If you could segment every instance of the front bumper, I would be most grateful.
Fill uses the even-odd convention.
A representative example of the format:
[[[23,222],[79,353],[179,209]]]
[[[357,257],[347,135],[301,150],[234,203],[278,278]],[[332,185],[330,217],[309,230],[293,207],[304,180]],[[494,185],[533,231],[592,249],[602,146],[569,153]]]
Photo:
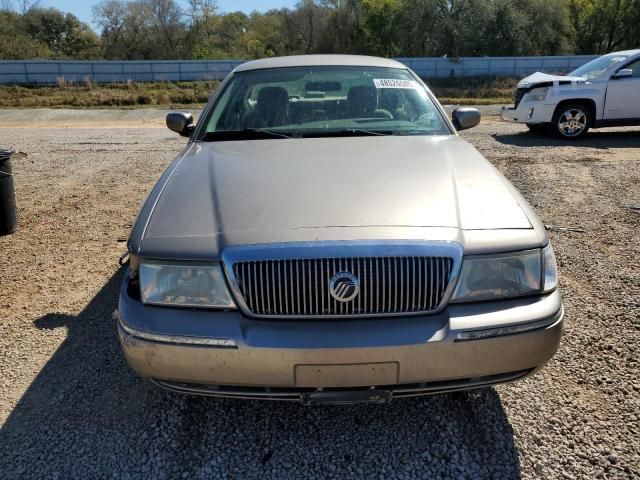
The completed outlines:
[[[503,106],[501,110],[500,116],[502,120],[506,120],[515,121],[520,123],[535,124],[549,123],[552,121],[553,115],[555,109],[553,105],[545,105],[543,101],[537,102],[527,102],[521,101],[517,108]]]
[[[463,389],[514,380],[531,373],[545,364],[557,350],[563,326],[563,313],[559,291],[543,296],[488,303],[450,305],[441,313],[432,315],[368,319],[322,320],[263,320],[247,318],[237,311],[222,312],[158,307],[143,305],[127,293],[125,279],[116,316],[121,345],[128,362],[137,373],[173,390],[192,393],[257,398],[300,399],[303,392],[319,389],[352,389],[376,387],[406,395]],[[499,328],[532,323],[541,327],[522,333],[462,341],[455,339],[460,332]]]

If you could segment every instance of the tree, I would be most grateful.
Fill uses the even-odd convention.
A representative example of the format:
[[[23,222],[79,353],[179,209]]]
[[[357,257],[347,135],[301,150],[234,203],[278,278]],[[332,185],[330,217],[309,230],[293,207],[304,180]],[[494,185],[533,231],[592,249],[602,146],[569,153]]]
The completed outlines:
[[[590,54],[637,47],[640,42],[640,0],[299,0],[294,9],[274,9],[264,13],[218,12],[216,0],[101,0],[93,9],[94,19],[100,29],[100,40],[89,28],[74,17],[52,9],[36,8],[37,0],[0,0],[6,25],[0,25],[0,51],[5,58],[26,57],[92,58],[98,56],[109,59],[173,59],[246,58],[309,53],[347,53],[389,56],[465,56],[556,55],[574,53]]]
[[[184,13],[178,3],[174,0],[144,0],[144,3],[147,7],[151,15],[150,20],[151,28],[155,33],[154,37],[156,41],[153,50],[155,58],[181,58],[181,41],[183,40],[185,32],[185,26],[183,21]]]
[[[292,11],[285,10],[281,10],[281,14],[283,15],[287,32],[287,50],[296,51],[303,53],[312,53],[316,51],[320,48],[321,34],[327,27],[328,9],[321,7],[312,0],[303,0],[297,4],[296,9]]]
[[[569,5],[570,14],[576,34],[576,53],[592,54],[597,53],[605,53],[615,50],[637,48],[640,44],[640,0],[570,0]]]
[[[243,45],[244,37],[249,27],[249,17],[245,14],[241,12],[232,12],[221,16],[216,24],[215,45],[219,51],[238,58],[243,58]]]
[[[493,6],[494,9],[492,18],[487,23],[484,35],[485,55],[489,53],[498,56],[515,56],[529,53],[527,37],[529,33],[527,30],[527,18],[525,13],[520,9],[510,0],[497,0]]]
[[[394,21],[401,8],[401,4],[400,0],[362,0],[363,14],[363,18],[362,22],[368,53],[387,57],[399,54],[398,43],[398,33],[394,26]]]
[[[94,20],[102,27],[102,38],[104,57],[109,58],[146,59],[179,59],[191,56],[191,45],[186,41],[188,32],[184,17],[184,13],[179,4],[174,0],[103,0],[93,8]]]
[[[101,35],[103,56],[108,59],[124,59],[129,60],[147,58],[148,54],[146,45],[147,37],[145,33],[148,15],[146,10],[146,6],[139,2],[128,2],[124,0],[103,0],[92,8],[94,20],[102,29]]]
[[[96,58],[99,54],[99,39],[90,27],[71,14],[61,12],[53,8],[47,9],[34,8],[27,11],[22,17],[25,33],[35,41],[47,45],[51,56],[62,58]]]
[[[286,42],[282,33],[284,29],[284,20],[282,15],[276,10],[272,10],[263,14],[254,11],[249,17],[246,33],[242,37],[244,42],[245,48],[244,54],[250,58],[272,57],[286,54]]]
[[[325,30],[321,35],[319,51],[323,53],[361,53],[365,51],[365,35],[362,24],[363,10],[361,0],[323,0],[321,6],[327,10],[327,26]]]
[[[40,0],[2,0],[0,3],[0,10],[5,11],[15,11],[23,15],[29,11],[33,9],[40,8],[41,4]]]
[[[400,32],[397,42],[400,55],[405,56],[412,57],[436,55],[442,55],[436,42],[435,30],[434,26],[438,25],[438,20],[435,7],[435,2],[422,0],[403,0],[402,7],[398,13],[395,22],[397,31]]]
[[[14,60],[49,57],[51,53],[47,45],[41,41],[30,37],[24,30],[22,20],[22,16],[12,11],[0,11],[0,59],[9,60]]]
[[[564,55],[574,51],[574,28],[571,21],[569,5],[566,0],[551,1],[547,0],[521,0],[520,7],[526,20],[524,28],[528,34],[527,55]]]

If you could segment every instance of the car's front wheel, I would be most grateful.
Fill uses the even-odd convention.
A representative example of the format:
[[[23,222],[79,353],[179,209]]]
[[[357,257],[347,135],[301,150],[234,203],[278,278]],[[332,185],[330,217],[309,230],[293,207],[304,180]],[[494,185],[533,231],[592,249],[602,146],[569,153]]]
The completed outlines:
[[[574,140],[583,137],[588,131],[591,124],[591,113],[589,108],[582,104],[565,104],[557,108],[553,119],[552,126],[556,135],[561,138],[570,140]]]

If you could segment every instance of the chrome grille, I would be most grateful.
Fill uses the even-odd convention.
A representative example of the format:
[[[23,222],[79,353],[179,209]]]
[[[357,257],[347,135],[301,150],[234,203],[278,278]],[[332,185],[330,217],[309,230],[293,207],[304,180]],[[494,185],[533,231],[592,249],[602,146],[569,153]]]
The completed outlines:
[[[242,296],[248,312],[258,316],[342,316],[432,312],[440,307],[452,277],[454,258],[446,256],[365,256],[361,257],[339,257],[284,259],[263,259],[232,262],[232,266],[238,293]],[[345,302],[338,301],[330,293],[329,284],[333,276],[341,272],[352,273],[359,281],[359,294],[352,300]]]

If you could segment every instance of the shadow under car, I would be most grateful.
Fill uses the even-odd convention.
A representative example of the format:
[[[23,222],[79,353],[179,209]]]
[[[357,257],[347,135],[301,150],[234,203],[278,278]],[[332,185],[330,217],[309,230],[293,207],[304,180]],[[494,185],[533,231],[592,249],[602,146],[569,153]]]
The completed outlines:
[[[512,134],[492,134],[492,137],[497,141],[503,144],[524,147],[585,147],[599,149],[624,148],[640,148],[640,131],[636,129],[635,131],[628,130],[622,131],[609,131],[591,130],[584,138],[573,141],[563,140],[555,137],[550,133],[524,131]]]
[[[0,430],[0,468],[3,478],[76,478],[133,477],[177,478],[210,477],[216,472],[236,478],[290,476],[294,464],[308,472],[331,470],[333,476],[374,476],[383,471],[431,477],[435,468],[446,476],[457,476],[461,465],[472,478],[520,478],[520,467],[512,428],[496,391],[492,387],[470,392],[397,400],[388,405],[363,405],[305,407],[300,404],[191,397],[166,393],[135,377],[122,358],[112,314],[116,306],[123,271],[116,272],[77,316],[51,313],[35,321],[36,327],[44,330],[64,328],[68,335],[25,392]]]

